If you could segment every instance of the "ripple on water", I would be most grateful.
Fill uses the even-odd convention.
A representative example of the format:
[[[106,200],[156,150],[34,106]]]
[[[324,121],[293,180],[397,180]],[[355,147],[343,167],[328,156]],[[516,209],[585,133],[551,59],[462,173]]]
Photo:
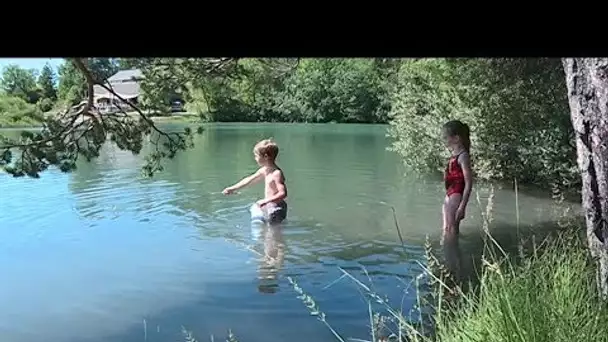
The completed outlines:
[[[146,319],[148,341],[180,339],[181,324],[202,337],[232,329],[244,340],[283,341],[322,341],[333,336],[310,316],[285,277],[291,277],[320,304],[338,331],[360,338],[367,336],[367,303],[353,280],[343,275],[342,269],[380,294],[387,294],[396,308],[402,304],[407,310],[414,305],[416,278],[421,272],[426,234],[436,241],[440,233],[442,191],[440,182],[405,178],[398,158],[385,150],[384,127],[290,125],[227,126],[217,130],[211,127],[198,138],[196,149],[181,153],[151,180],[137,179],[141,158],[108,148],[96,162],[84,165],[71,175],[50,171],[34,182],[26,179],[0,180],[0,201],[0,272],[9,281],[0,283],[0,333],[8,340],[18,342],[44,339],[62,342],[86,340],[118,342],[144,340],[142,321]],[[271,231],[251,226],[248,208],[261,195],[262,185],[234,196],[221,196],[221,189],[256,167],[251,158],[251,145],[262,136],[274,136],[281,145],[281,166],[285,168],[289,189],[289,217],[280,230]],[[506,220],[512,212],[512,196],[503,192],[496,195],[498,219]],[[542,220],[547,211],[522,210],[522,223]],[[478,229],[475,210],[470,211],[463,241]],[[520,197],[521,208],[540,207],[537,200]],[[390,206],[395,207],[404,245],[399,241]]]
[[[175,193],[180,188],[178,184],[167,182],[139,183],[135,183],[124,180],[117,179],[114,183],[108,182],[98,186],[89,188],[78,193],[77,198],[79,205],[79,210],[83,217],[94,219],[102,219],[107,218],[118,219],[121,214],[128,213],[134,213],[139,219],[148,221],[155,216],[164,214],[173,211],[183,211],[175,206]]]

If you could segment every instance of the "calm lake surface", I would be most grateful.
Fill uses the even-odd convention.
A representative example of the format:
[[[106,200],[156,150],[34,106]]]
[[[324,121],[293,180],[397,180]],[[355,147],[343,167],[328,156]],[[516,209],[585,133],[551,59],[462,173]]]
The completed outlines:
[[[420,273],[426,235],[438,246],[443,195],[442,181],[406,177],[399,157],[386,149],[391,140],[385,137],[387,126],[353,125],[221,124],[209,125],[203,134],[195,137],[196,147],[165,163],[165,171],[148,180],[139,178],[142,157],[107,147],[93,163],[81,163],[76,173],[45,172],[39,180],[16,179],[0,174],[0,339],[7,342],[36,341],[183,341],[181,326],[191,330],[201,342],[212,334],[221,341],[229,328],[243,341],[334,341],[331,332],[308,312],[286,278],[291,277],[316,300],[332,326],[346,337],[369,339],[367,303],[355,284],[346,278],[334,283],[342,274],[339,266],[387,297],[395,306],[410,310],[415,300],[415,290],[404,291]],[[289,191],[289,219],[278,229],[251,226],[248,207],[262,195],[263,185],[257,185],[234,196],[221,196],[221,190],[256,169],[251,150],[256,140],[272,136],[280,144],[279,164],[284,170]],[[480,251],[481,219],[477,193],[484,204],[489,192],[483,189],[474,190],[458,248],[446,254],[462,261],[463,272],[470,272],[466,260]],[[515,194],[509,190],[495,190],[493,231],[499,239],[510,240],[515,232]],[[553,221],[554,213],[551,199],[519,194],[520,228]],[[396,208],[405,246],[401,245],[389,206]]]

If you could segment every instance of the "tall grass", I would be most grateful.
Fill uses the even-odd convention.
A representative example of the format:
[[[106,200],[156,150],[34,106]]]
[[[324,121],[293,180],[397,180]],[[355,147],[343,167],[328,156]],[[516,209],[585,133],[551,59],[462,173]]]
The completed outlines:
[[[451,311],[449,317],[437,323],[437,341],[459,341],[463,342],[484,341],[558,342],[563,341],[608,341],[608,311],[596,295],[593,265],[590,261],[582,239],[575,232],[569,231],[549,239],[543,248],[535,248],[522,262],[515,265],[510,259],[492,257],[484,260],[480,283],[477,291],[465,295]]]

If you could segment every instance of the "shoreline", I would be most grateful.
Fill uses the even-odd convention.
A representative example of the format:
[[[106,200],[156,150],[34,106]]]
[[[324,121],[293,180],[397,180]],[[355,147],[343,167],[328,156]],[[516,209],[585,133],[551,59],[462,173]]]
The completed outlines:
[[[200,115],[192,113],[180,113],[180,114],[164,116],[148,116],[155,122],[192,122],[200,119]],[[43,123],[38,122],[36,123],[26,124],[18,122],[14,124],[4,124],[0,123],[0,129],[24,129],[41,128]],[[137,113],[133,112],[128,112],[127,115],[131,117],[137,117]],[[55,115],[55,113],[50,114],[45,112],[45,116]]]
[[[185,112],[174,115],[157,115],[147,116],[155,122],[162,123],[189,123],[212,124],[273,124],[277,123],[292,124],[326,125],[344,124],[349,125],[377,125],[388,126],[391,124],[385,123],[339,122],[316,122],[294,121],[278,121],[274,122],[260,121],[205,121],[200,118],[203,115]],[[25,129],[42,128],[42,123],[30,124],[17,123],[15,124],[4,124],[0,123],[0,130],[5,129]],[[127,112],[128,117],[136,118],[139,115],[135,112]],[[50,116],[47,112],[44,116]]]

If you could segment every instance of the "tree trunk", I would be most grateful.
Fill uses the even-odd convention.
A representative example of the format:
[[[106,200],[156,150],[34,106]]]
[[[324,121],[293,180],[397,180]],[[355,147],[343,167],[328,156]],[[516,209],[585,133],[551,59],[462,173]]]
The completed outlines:
[[[597,278],[600,294],[604,299],[608,299],[608,58],[564,58],[563,65],[565,70],[572,124],[575,131],[578,161],[582,179],[582,203],[586,219],[586,228],[588,244],[591,254],[597,261]]]

